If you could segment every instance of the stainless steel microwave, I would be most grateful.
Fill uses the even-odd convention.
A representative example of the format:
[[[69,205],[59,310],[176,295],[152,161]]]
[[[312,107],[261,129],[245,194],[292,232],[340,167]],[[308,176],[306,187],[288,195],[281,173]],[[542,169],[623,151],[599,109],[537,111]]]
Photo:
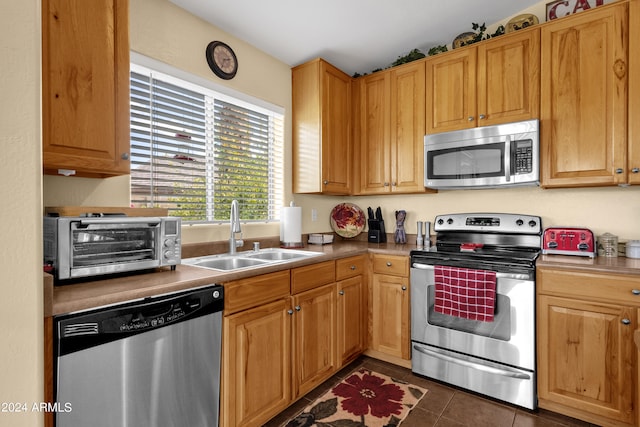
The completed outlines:
[[[70,217],[44,217],[43,233],[44,237],[44,244],[43,248],[45,269],[53,274],[56,279],[63,280],[81,278],[149,269],[165,266],[174,267],[181,262],[181,219],[176,217],[130,217],[123,215],[106,215],[104,216]]]
[[[441,189],[488,188],[508,186],[539,185],[539,120],[533,120],[426,135],[424,139],[424,166],[425,174],[424,183],[425,187]]]

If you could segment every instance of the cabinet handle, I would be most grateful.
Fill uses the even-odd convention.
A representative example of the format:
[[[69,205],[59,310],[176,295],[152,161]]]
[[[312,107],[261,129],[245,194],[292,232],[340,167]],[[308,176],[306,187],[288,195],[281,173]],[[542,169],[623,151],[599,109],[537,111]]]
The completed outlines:
[[[401,287],[402,291],[406,291],[407,289],[407,287],[405,286],[403,286]]]
[[[384,182],[383,186],[384,185],[386,187],[390,186],[389,185],[389,183],[388,182]]]
[[[122,153],[121,158],[123,160],[129,160],[129,153]]]
[[[630,319],[624,318],[621,321],[621,323],[625,325],[629,325],[631,323]]]
[[[340,290],[339,293],[339,295],[344,295],[344,290]]]
[[[640,295],[640,290],[638,289],[634,289],[630,292],[634,295]]]
[[[355,265],[351,265],[350,268],[351,270],[355,271],[356,270],[356,266]]]
[[[615,172],[617,173],[615,174],[621,174],[625,171],[621,168],[617,168]]]
[[[391,265],[393,264],[389,261],[387,261],[386,265],[389,267],[393,266]]]
[[[302,307],[298,306],[293,307],[295,308],[295,310],[299,312],[300,310],[301,312],[301,308]]]
[[[287,314],[292,315],[294,314],[292,313],[294,313],[292,309],[288,309],[290,310],[287,310]]]
[[[469,123],[470,122],[474,121],[474,117],[473,116],[469,116],[468,119]]]
[[[483,120],[487,117],[483,114],[482,114],[478,116],[480,117],[479,118],[482,120]]]
[[[631,172],[635,174],[640,172],[640,168],[636,167],[635,167],[631,169]]]

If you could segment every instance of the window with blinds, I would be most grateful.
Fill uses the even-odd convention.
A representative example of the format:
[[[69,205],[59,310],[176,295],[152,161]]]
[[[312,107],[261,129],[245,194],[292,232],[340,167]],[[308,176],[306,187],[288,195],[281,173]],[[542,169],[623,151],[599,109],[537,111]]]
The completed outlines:
[[[183,221],[212,222],[229,220],[231,202],[235,199],[239,200],[241,220],[246,221],[269,221],[278,219],[283,197],[283,146],[284,134],[282,114],[221,94],[200,86],[132,64],[130,95],[131,99],[131,203],[133,207],[161,207],[169,209],[169,214],[182,217]]]

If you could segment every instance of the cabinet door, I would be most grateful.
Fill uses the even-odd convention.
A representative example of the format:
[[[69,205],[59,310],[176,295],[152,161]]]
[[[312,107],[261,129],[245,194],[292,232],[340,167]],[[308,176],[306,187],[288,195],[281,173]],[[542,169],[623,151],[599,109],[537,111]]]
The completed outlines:
[[[129,83],[128,0],[94,0],[90,2],[71,2],[64,0],[43,0],[42,7],[43,55],[42,59],[43,135],[43,166],[46,173],[58,174],[58,169],[70,169],[82,176],[109,176],[129,173]]]
[[[351,112],[351,78],[333,66],[323,63],[322,76],[323,81],[322,88],[322,161],[323,192],[337,194],[350,194],[352,190],[351,186],[352,176]]]
[[[291,400],[291,315],[286,312],[290,307],[289,299],[284,299],[225,317],[223,323],[223,354],[221,408],[221,426],[260,425],[286,408]]]
[[[336,287],[335,283],[298,294],[293,296],[294,313],[293,342],[294,399],[305,394],[330,376],[335,370],[337,366],[336,361]]]
[[[634,0],[629,3],[629,74],[629,106],[628,117],[633,119],[628,121],[628,133],[629,137],[628,152],[628,182],[631,184],[640,184],[640,120],[634,119],[640,117],[640,1]]]
[[[541,149],[541,185],[545,187],[556,187],[613,185],[626,182],[627,119],[627,56],[628,42],[627,3],[621,3],[545,24],[541,31]]]
[[[428,98],[426,105],[426,133],[429,134],[453,130],[476,127],[476,63],[477,51],[475,47],[465,47],[453,52],[434,56],[426,60],[426,93]]]
[[[511,34],[478,44],[477,83],[477,109],[478,113],[477,126],[483,126],[533,119],[539,117],[540,88],[540,30],[536,28]]]
[[[635,310],[630,308],[541,295],[539,299],[538,329],[538,392],[542,407],[554,410],[554,404],[564,405],[563,413],[585,419],[585,413],[604,418],[593,418],[588,420],[601,424],[606,419],[629,423],[633,422],[633,365],[634,361],[633,334],[636,325]]]
[[[371,345],[371,349],[393,356],[405,359],[410,359],[409,308],[409,281],[407,277],[393,276],[374,274],[372,284]]]
[[[424,157],[423,152],[425,128],[425,61],[420,61],[392,69],[390,73],[390,137],[391,193],[409,193],[424,192]]]
[[[366,306],[364,296],[364,282],[362,276],[356,276],[351,278],[338,282],[337,311],[338,309],[338,329],[337,333],[338,345],[338,362],[340,366],[344,365],[364,351],[365,343],[365,336]]]
[[[360,91],[360,139],[361,143],[360,162],[361,177],[360,192],[364,194],[377,194],[389,192],[390,182],[389,129],[389,74],[385,72],[379,72],[359,79]]]

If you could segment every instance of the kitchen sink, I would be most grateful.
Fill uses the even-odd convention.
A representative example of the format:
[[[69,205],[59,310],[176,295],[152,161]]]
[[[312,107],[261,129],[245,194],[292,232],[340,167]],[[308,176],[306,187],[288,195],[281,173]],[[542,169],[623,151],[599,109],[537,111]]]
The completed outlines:
[[[277,248],[268,248],[260,250],[240,252],[233,254],[223,254],[183,259],[181,263],[215,270],[228,271],[232,271],[242,269],[256,268],[276,264],[284,263],[306,258],[322,255],[322,252],[317,252]]]

